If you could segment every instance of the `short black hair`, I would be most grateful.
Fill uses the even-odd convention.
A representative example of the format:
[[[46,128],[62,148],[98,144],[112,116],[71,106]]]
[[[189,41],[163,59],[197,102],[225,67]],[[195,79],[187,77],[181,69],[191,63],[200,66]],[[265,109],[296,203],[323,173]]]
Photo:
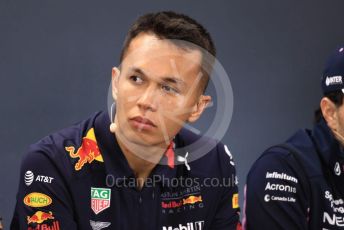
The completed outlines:
[[[329,93],[324,94],[324,97],[326,97],[330,100],[338,107],[342,105],[343,103],[344,95],[342,91],[341,90],[337,90]],[[323,115],[321,109],[319,108],[315,111],[314,116],[314,123],[318,123],[319,121],[323,119]]]
[[[161,11],[163,12],[149,13],[139,17],[130,28],[126,36],[120,56],[120,62],[122,62],[132,40],[141,33],[151,33],[162,39],[169,39],[185,41],[202,48],[207,52],[211,54],[210,56],[215,57],[216,55],[216,49],[212,39],[209,33],[200,23],[186,15],[170,11]],[[204,73],[204,76],[201,81],[202,91],[206,89],[209,79],[209,75],[211,71],[214,60],[208,61],[210,60],[204,60],[204,51],[203,54],[203,67],[205,66],[206,73]],[[195,46],[187,48],[195,49]],[[180,42],[175,45],[180,45]]]

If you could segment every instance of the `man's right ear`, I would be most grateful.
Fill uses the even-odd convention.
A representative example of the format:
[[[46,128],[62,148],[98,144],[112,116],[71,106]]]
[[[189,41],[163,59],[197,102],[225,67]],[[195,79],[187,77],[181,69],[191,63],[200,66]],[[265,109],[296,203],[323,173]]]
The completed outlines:
[[[338,126],[338,117],[337,108],[334,102],[332,102],[329,98],[325,97],[323,97],[320,102],[320,105],[321,111],[325,120],[327,124],[332,130],[336,130]]]
[[[113,99],[116,101],[117,100],[118,84],[120,74],[120,70],[116,67],[113,67],[112,70],[112,81],[111,79],[112,87],[112,93]]]

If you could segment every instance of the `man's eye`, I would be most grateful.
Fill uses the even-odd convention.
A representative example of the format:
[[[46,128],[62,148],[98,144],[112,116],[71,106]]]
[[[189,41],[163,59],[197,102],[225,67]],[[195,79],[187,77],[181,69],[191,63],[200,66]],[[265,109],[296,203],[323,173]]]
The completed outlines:
[[[167,85],[162,85],[162,88],[165,92],[170,93],[176,94],[180,92],[176,89],[174,89],[174,88]]]
[[[137,76],[132,76],[131,75],[130,80],[136,83],[141,84],[143,81],[143,79]]]

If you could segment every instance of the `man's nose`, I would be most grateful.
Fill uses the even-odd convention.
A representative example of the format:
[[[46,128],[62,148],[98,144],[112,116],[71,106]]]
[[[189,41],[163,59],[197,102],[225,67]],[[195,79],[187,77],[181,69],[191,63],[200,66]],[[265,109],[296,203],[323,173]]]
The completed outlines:
[[[147,87],[144,92],[140,95],[137,102],[138,106],[144,110],[150,110],[153,112],[157,110],[159,101],[161,96],[158,89],[154,86],[153,85],[148,87]]]

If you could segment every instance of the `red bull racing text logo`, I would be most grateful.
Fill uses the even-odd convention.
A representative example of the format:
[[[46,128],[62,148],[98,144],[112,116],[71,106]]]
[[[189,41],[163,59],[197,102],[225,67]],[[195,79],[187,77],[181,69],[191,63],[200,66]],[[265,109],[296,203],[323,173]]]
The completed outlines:
[[[185,198],[175,199],[177,198],[172,198],[172,200],[164,200],[161,202],[162,212],[164,214],[168,213],[171,214],[180,212],[194,209],[195,208],[203,208],[203,203],[202,196],[200,195],[196,196],[194,195],[190,195]],[[197,203],[197,207],[195,206]]]
[[[75,147],[73,146],[65,147],[65,150],[70,153],[69,154],[71,158],[79,158],[76,164],[75,165],[75,170],[79,171],[87,163],[91,163],[95,160],[100,162],[104,162],[98,146],[93,128],[91,128],[87,133],[85,137],[83,137],[81,146],[80,146],[76,152],[75,151]]]
[[[177,208],[183,206],[183,201],[172,201],[164,202],[164,200],[161,204],[162,208],[166,209],[167,208]]]

